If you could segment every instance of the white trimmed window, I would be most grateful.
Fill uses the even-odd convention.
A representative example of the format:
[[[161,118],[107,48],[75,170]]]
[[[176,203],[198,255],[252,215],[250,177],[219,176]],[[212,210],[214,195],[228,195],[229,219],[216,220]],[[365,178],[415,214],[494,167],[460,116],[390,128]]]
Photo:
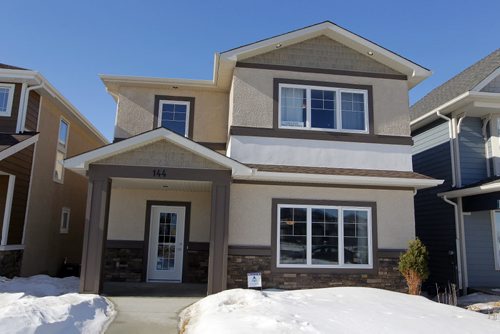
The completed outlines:
[[[300,129],[330,131],[364,133],[368,133],[368,95],[367,90],[330,87],[310,86],[291,84],[279,84],[279,127],[287,129]]]
[[[361,207],[313,205],[297,205],[279,204],[277,208],[277,268],[360,268],[369,269],[373,268],[371,208]]]
[[[64,207],[63,206],[61,214],[60,233],[62,234],[66,234],[69,232],[70,214],[71,211],[70,208]]]
[[[64,175],[64,160],[66,156],[67,150],[68,141],[69,133],[69,122],[62,118],[60,119],[58,135],[57,147],[54,172],[54,178],[53,176],[54,181],[59,183],[63,183]]]
[[[494,211],[494,219],[492,219],[492,226],[493,244],[495,267],[496,270],[500,270],[500,211]]]
[[[12,109],[13,97],[15,86],[14,84],[4,84],[0,83],[0,116],[3,117],[7,117],[11,116]]]
[[[160,102],[159,111],[160,117],[158,117],[158,126],[166,128],[175,132],[183,136],[188,136],[189,129],[189,125],[190,109],[191,106],[189,101],[161,100]]]

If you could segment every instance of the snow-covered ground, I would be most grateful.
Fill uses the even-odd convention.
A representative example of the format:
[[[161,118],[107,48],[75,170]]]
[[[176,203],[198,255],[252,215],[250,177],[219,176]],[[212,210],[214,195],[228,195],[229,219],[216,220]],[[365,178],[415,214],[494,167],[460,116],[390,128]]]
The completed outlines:
[[[494,295],[477,292],[461,297],[459,297],[458,302],[459,305],[465,307],[470,310],[475,311],[486,313],[498,313],[497,318],[500,318],[500,295]],[[493,289],[494,291],[498,289]]]
[[[500,333],[500,321],[491,320],[486,315],[451,306],[436,303],[420,296],[414,296],[372,288],[339,287],[334,288],[287,291],[261,291],[239,289],[229,290],[209,296],[190,306],[181,313],[180,328],[186,334],[213,333],[223,334],[270,333],[433,333]]]
[[[33,277],[8,279],[0,277],[0,333],[25,333],[50,334],[62,333],[66,334],[79,333],[101,333],[110,322],[115,313],[113,306],[102,296],[87,294],[78,294],[79,279],[74,277],[62,278],[54,278],[44,275],[31,276]]]

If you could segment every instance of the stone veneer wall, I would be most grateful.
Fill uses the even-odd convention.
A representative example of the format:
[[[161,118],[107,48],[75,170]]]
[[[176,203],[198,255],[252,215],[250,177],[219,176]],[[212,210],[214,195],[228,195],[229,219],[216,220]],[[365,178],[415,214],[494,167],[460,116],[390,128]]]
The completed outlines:
[[[10,250],[6,251],[0,251],[0,275],[8,278],[12,278],[15,276],[20,276],[20,272],[23,254],[23,250]]]
[[[116,248],[108,247],[105,252],[104,277],[104,281],[125,282],[141,282],[143,278],[142,272],[143,270],[143,257],[144,251],[142,247],[128,248]],[[184,269],[183,282],[188,283],[206,283],[208,276],[208,250],[193,250],[189,249],[184,255],[186,258],[184,264],[186,266]]]
[[[261,272],[263,288],[295,289],[310,288],[319,288],[343,286],[358,286],[378,288],[401,292],[406,292],[407,288],[404,279],[398,270],[398,258],[394,257],[379,257],[378,273],[374,274],[340,274],[336,273],[332,274],[318,273],[284,273],[271,271],[271,256],[230,255],[228,258],[228,267],[227,288],[247,288],[247,280],[246,273],[251,272]]]

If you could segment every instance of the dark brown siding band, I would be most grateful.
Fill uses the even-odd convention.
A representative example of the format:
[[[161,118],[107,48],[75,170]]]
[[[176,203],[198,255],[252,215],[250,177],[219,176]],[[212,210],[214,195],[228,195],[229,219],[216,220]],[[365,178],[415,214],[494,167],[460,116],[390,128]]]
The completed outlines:
[[[287,71],[298,72],[315,73],[328,74],[350,76],[379,78],[386,79],[403,80],[407,80],[407,75],[389,74],[370,72],[351,71],[347,70],[327,69],[295,66],[279,65],[265,64],[253,63],[237,62],[235,67],[246,68]]]
[[[302,139],[319,140],[338,141],[365,143],[392,144],[395,145],[413,145],[413,141],[411,137],[395,136],[368,134],[340,133],[301,130],[261,128],[231,126],[230,131],[230,135],[253,136],[259,137],[282,138]]]
[[[114,248],[133,249],[142,249],[144,246],[144,241],[128,240],[107,240],[106,243],[106,248]]]
[[[159,113],[160,113],[159,109],[159,105],[160,101],[165,100],[169,100],[186,101],[190,102],[188,131],[187,138],[193,138],[194,121],[195,107],[195,97],[175,96],[159,95],[155,95],[154,117],[153,124],[153,129],[157,128],[158,126]]]
[[[245,246],[235,245],[232,245],[228,246],[228,255],[252,256],[270,256],[271,254],[271,247],[267,246]]]

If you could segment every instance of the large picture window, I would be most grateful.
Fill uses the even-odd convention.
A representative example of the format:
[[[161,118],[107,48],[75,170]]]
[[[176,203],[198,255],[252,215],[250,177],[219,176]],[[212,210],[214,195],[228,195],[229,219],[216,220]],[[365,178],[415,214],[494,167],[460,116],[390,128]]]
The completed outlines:
[[[283,128],[334,131],[368,133],[368,111],[367,90],[328,87],[310,86],[290,84],[279,84],[279,127]]]
[[[278,225],[277,232],[277,267],[287,268],[302,267],[327,268],[372,268],[372,239],[371,208],[363,207],[311,205],[298,205],[278,204],[277,211],[277,221]]]

